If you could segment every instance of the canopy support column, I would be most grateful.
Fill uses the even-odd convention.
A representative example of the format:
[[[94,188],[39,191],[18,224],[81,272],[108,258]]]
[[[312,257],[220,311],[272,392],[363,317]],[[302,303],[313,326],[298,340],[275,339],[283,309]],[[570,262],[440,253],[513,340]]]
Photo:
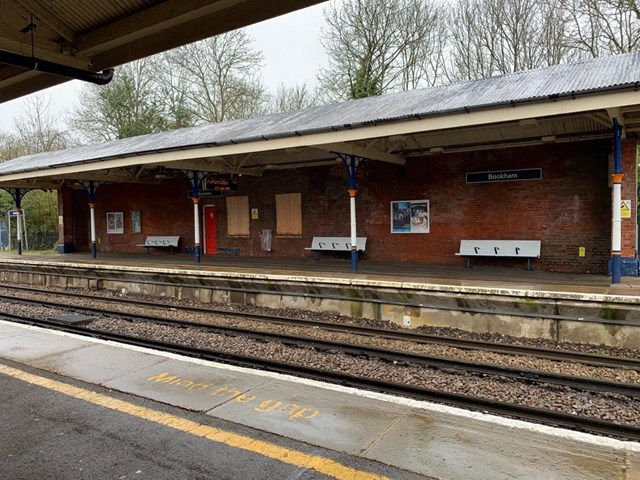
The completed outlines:
[[[201,263],[201,244],[200,225],[199,202],[199,186],[204,177],[203,172],[195,171],[187,171],[187,176],[191,183],[192,190],[191,195],[193,202],[194,226],[194,245],[195,263],[197,264]]]
[[[357,234],[356,205],[356,198],[357,194],[356,179],[357,170],[360,164],[365,159],[354,155],[338,153],[335,153],[341,158],[347,169],[348,177],[348,191],[350,199],[350,224],[351,246],[351,270],[355,272],[358,270],[358,257]]]
[[[620,125],[617,118],[613,118],[613,123],[612,127],[614,138],[614,146],[613,150],[614,162],[614,170],[612,174],[612,182],[613,186],[612,197],[612,226],[611,257],[612,284],[619,284],[621,279],[622,228],[621,211],[621,186],[623,178],[621,157],[622,135],[623,126]]]
[[[96,190],[100,184],[100,182],[92,181],[78,181],[86,190],[88,195],[88,201],[90,212],[90,229],[91,251],[93,259],[97,258],[97,245],[96,222],[95,211],[96,203]]]

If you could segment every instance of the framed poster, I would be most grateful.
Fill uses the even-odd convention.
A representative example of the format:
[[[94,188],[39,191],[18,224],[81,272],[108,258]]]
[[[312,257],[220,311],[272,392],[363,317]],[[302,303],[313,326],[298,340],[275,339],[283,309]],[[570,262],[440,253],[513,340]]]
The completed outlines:
[[[408,201],[391,201],[391,233],[429,233],[430,219],[429,200],[412,200]]]
[[[123,234],[124,232],[123,212],[107,212],[107,234]]]
[[[131,211],[131,233],[141,233],[141,220],[140,211],[138,210],[136,211]]]

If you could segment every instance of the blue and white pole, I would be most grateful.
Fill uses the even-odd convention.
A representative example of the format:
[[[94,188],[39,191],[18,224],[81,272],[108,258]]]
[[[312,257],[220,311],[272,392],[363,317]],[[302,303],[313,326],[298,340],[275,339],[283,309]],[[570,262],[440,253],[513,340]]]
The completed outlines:
[[[348,174],[348,190],[350,198],[350,226],[351,248],[351,267],[352,271],[358,271],[358,258],[357,235],[356,206],[357,187],[356,186],[356,175],[358,167],[362,160],[362,158],[352,155],[337,153],[347,168]]]
[[[199,202],[199,183],[202,179],[202,174],[197,171],[188,171],[188,176],[192,183],[192,195],[194,219],[194,245],[195,263],[201,263],[201,246],[200,225]]]
[[[621,186],[624,176],[622,172],[621,159],[621,143],[623,126],[619,125],[618,120],[614,117],[612,126],[614,137],[614,170],[612,174],[612,182],[613,186],[612,197],[612,221],[611,260],[612,284],[619,284],[621,280],[622,227],[621,212]]]

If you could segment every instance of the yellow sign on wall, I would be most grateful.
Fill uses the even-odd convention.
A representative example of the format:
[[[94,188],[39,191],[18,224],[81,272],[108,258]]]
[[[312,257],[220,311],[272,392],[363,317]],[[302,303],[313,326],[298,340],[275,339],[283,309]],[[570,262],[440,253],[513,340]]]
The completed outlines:
[[[622,200],[621,203],[620,207],[621,211],[621,218],[631,218],[631,200]]]

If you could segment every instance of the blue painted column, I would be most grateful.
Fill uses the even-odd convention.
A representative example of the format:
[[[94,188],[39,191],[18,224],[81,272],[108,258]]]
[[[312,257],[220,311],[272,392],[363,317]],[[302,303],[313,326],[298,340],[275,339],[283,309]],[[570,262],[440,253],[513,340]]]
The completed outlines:
[[[350,223],[351,245],[351,268],[354,272],[358,270],[358,259],[357,236],[356,205],[357,188],[356,185],[356,175],[358,167],[363,159],[354,155],[350,155],[338,153],[337,154],[343,161],[347,169],[348,175],[348,189],[350,200]]]
[[[96,196],[95,191],[96,187],[93,181],[88,181],[86,185],[87,190],[88,194],[88,199],[90,211],[90,225],[91,247],[92,258],[97,258],[96,225],[95,214],[96,200]]]
[[[622,144],[622,133],[623,127],[618,122],[617,118],[614,118],[612,127],[614,138],[614,146],[613,150],[614,162],[614,169],[611,177],[613,186],[612,197],[612,236],[611,259],[612,284],[619,284],[621,279],[621,260],[622,238],[621,201],[621,186],[624,176],[622,172],[621,150]]]
[[[195,263],[201,263],[201,243],[200,226],[199,203],[199,184],[203,177],[202,172],[194,171],[188,171],[187,176],[191,182],[192,191],[191,194],[193,202],[194,224],[194,245]]]

